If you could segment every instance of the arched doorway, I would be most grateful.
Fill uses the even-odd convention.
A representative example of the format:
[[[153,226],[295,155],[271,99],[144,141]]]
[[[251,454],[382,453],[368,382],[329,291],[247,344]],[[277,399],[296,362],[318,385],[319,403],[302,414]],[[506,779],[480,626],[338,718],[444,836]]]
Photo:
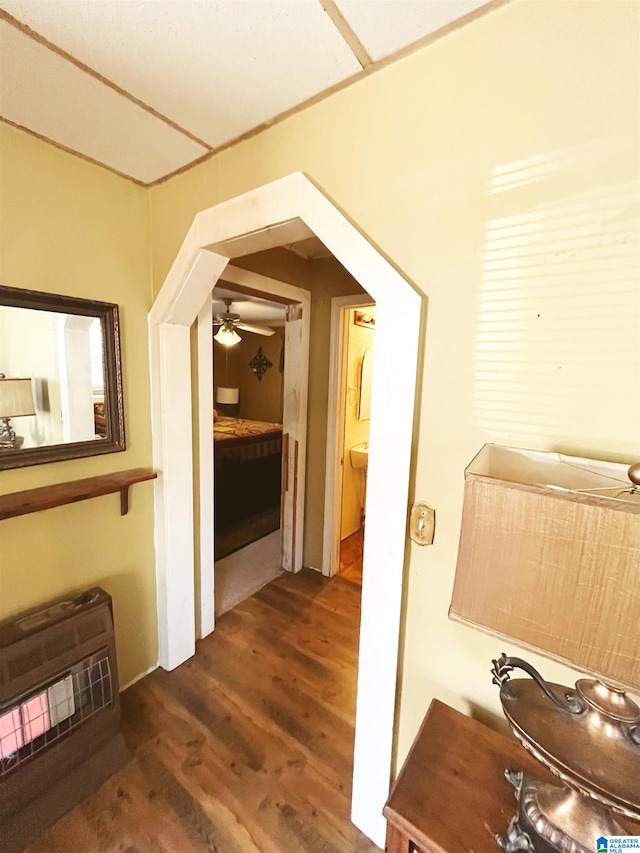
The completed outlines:
[[[149,315],[154,464],[159,473],[155,491],[159,640],[159,665],[170,670],[195,653],[195,619],[194,542],[200,537],[194,519],[190,329],[210,297],[212,287],[232,258],[296,241],[314,233],[377,303],[375,369],[372,393],[370,443],[372,451],[368,477],[368,528],[365,540],[352,806],[352,821],[380,846],[384,845],[385,823],[381,813],[390,785],[409,478],[419,338],[421,299],[411,286],[303,174],[296,173],[197,214]],[[402,340],[398,342],[397,318],[402,317]]]

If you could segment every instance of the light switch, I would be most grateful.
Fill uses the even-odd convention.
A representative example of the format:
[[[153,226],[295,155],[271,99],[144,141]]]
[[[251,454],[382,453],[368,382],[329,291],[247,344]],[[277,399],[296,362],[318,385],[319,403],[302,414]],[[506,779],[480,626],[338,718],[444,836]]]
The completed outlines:
[[[426,545],[433,544],[435,528],[435,509],[425,502],[417,501],[412,506],[410,518],[410,535],[413,541],[421,545]]]

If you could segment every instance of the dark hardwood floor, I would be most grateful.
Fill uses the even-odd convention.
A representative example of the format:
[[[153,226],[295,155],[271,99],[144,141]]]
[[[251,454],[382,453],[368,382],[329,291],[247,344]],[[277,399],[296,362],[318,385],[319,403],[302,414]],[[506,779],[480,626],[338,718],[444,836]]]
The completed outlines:
[[[340,542],[340,558],[339,575],[352,582],[362,585],[363,563],[364,531],[364,525],[352,534]]]
[[[199,643],[196,656],[169,674],[159,669],[122,694],[123,728],[134,757],[126,767],[28,849],[30,853],[189,853],[196,850],[224,853],[372,853],[378,849],[349,822],[350,807],[360,589],[339,577],[329,580],[310,570],[294,576],[285,574],[220,618],[214,634]]]

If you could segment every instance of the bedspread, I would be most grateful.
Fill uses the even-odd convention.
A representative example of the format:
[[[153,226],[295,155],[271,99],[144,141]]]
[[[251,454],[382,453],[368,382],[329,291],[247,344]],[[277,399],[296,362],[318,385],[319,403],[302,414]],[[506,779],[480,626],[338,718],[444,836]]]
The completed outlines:
[[[218,416],[214,423],[214,437],[215,457],[217,466],[231,462],[242,462],[264,458],[281,453],[282,445],[282,424]]]

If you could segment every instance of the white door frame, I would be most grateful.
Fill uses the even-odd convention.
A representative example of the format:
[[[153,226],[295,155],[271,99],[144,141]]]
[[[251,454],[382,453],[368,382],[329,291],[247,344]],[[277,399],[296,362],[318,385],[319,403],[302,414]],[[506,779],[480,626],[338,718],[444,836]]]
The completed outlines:
[[[309,353],[310,295],[308,291],[228,264],[224,271],[224,283],[231,283],[239,292],[258,293],[286,304],[300,304],[302,308],[301,333],[292,337],[291,323],[285,327],[285,353],[296,357],[285,358],[283,395],[287,402],[282,426],[297,443],[299,466],[287,466],[289,492],[283,502],[281,564],[286,570],[299,571],[302,567],[302,553],[304,537],[305,474],[307,419],[307,386]],[[195,638],[202,638],[213,632],[215,625],[215,537],[214,513],[215,471],[211,413],[214,407],[213,394],[213,352],[211,294],[206,300],[196,319],[197,402],[198,408],[196,437],[199,463],[194,475],[197,480],[194,522],[199,555],[194,572]]]
[[[241,292],[263,296],[290,306],[300,306],[299,319],[291,320],[288,311],[285,326],[285,358],[283,384],[283,464],[281,536],[281,567],[288,571],[298,572],[303,565],[304,516],[306,477],[308,377],[310,330],[311,296],[308,290],[247,270],[229,265],[223,273],[224,284],[232,284]],[[201,442],[200,467],[215,468],[210,428],[204,439],[204,454]],[[208,361],[212,361],[212,352],[198,349],[199,366],[198,376],[203,375],[208,382]],[[210,410],[207,389],[203,387],[200,408],[200,417],[205,423]],[[213,588],[213,562],[205,568],[211,575],[211,583],[201,585],[207,593]],[[211,623],[210,630],[197,636],[205,636],[214,629]],[[200,499],[207,501],[204,494]],[[201,606],[208,607],[204,601]]]
[[[194,508],[190,329],[208,299],[230,258],[293,242],[314,233],[375,300],[377,307],[367,509],[370,530],[364,549],[365,572],[362,597],[351,820],[377,844],[384,847],[385,821],[381,812],[388,795],[391,774],[408,493],[415,398],[421,300],[419,294],[322,193],[299,172],[198,213],[150,310],[149,327],[154,465],[158,471],[155,489],[159,664],[171,670],[194,654],[195,646],[194,589]],[[397,316],[403,317],[403,337],[397,345]]]
[[[327,423],[327,442],[323,542],[322,571],[323,576],[332,577],[337,573],[339,566],[343,466],[347,463],[343,458],[345,403],[345,391],[344,384],[346,361],[345,344],[346,316],[350,309],[375,303],[367,293],[331,298],[329,388]]]
[[[196,436],[199,464],[194,472],[197,484],[195,491],[194,512],[194,532],[199,554],[199,558],[194,565],[194,596],[195,636],[201,639],[213,631],[215,626],[215,601],[214,578],[215,545],[214,524],[214,496],[215,492],[212,423],[212,414],[214,407],[212,310],[211,296],[208,296],[196,319],[196,347],[198,404]]]

